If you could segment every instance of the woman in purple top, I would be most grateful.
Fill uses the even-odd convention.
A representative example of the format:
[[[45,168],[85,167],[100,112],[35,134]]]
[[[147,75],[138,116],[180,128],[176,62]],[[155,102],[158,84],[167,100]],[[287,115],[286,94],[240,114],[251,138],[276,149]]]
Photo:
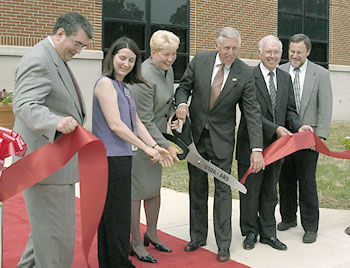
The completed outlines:
[[[93,105],[93,118],[92,133],[102,140],[105,145],[108,161],[109,176],[108,189],[105,206],[98,230],[98,256],[100,268],[135,267],[128,258],[130,234],[131,194],[131,169],[132,157],[138,147],[155,162],[159,161],[162,165],[169,166],[171,161],[168,151],[158,146],[136,114],[136,108],[132,94],[125,84],[130,84],[144,82],[140,71],[141,65],[141,55],[135,42],[128,38],[122,37],[113,43],[104,60],[103,71],[103,76],[98,79],[94,88]]]

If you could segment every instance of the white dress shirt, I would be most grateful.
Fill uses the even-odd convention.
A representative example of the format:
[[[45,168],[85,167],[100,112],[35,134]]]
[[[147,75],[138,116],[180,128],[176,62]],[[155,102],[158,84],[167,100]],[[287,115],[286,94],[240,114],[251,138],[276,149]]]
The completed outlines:
[[[270,91],[269,86],[269,84],[271,77],[269,74],[270,72],[270,70],[269,70],[265,67],[263,63],[260,64],[260,69],[263,75],[268,91]],[[277,84],[276,68],[272,71],[274,74],[274,84],[277,92],[278,89]],[[269,93],[270,95],[270,92]]]
[[[211,84],[213,84],[214,79],[221,66],[222,63],[220,57],[218,53],[217,53],[214,66],[211,80]],[[224,86],[230,71],[231,65],[232,64],[226,65],[225,63],[224,70],[224,77],[223,82],[221,88],[221,92]]]

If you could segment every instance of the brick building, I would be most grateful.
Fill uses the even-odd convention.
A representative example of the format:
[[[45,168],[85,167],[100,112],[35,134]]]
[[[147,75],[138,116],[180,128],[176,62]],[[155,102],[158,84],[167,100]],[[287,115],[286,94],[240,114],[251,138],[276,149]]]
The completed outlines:
[[[189,21],[190,37],[190,54],[194,55],[198,50],[213,49],[217,30],[226,25],[231,25],[238,29],[242,36],[242,46],[239,57],[246,59],[257,59],[257,43],[261,37],[267,34],[278,35],[278,0],[251,0],[247,1],[241,0],[190,0],[190,17]],[[73,1],[49,0],[1,0],[0,5],[0,45],[23,46],[32,46],[49,34],[56,19],[60,14],[72,10],[80,12],[88,17],[94,28],[95,36],[93,41],[89,44],[89,49],[98,50],[102,49],[102,0],[77,0]],[[329,0],[329,64],[350,65],[350,35],[343,30],[350,28],[350,0]]]
[[[151,33],[160,28],[172,30],[180,37],[181,43],[177,60],[175,64],[176,78],[180,77],[189,60],[197,51],[215,48],[215,39],[218,29],[229,25],[238,29],[243,37],[239,57],[252,65],[256,65],[258,61],[257,49],[260,38],[268,34],[278,35],[285,45],[291,33],[303,32],[309,35],[313,43],[312,59],[327,67],[331,72],[334,95],[334,120],[350,120],[350,111],[350,100],[347,87],[350,80],[350,35],[347,31],[350,27],[350,0],[243,0],[97,0],[76,0],[72,1],[56,0],[0,0],[0,63],[1,73],[8,72],[8,76],[0,76],[0,87],[13,88],[13,75],[15,64],[23,53],[28,50],[24,47],[31,47],[49,34],[56,19],[59,15],[71,10],[79,12],[87,16],[93,25],[95,34],[94,39],[90,42],[88,51],[84,51],[77,58],[85,64],[90,60],[95,59],[97,66],[101,61],[111,42],[121,35],[129,35],[137,42],[145,59],[149,54],[148,41]],[[73,61],[71,66],[78,68],[78,64]],[[9,60],[13,66],[9,66],[4,60]],[[284,58],[286,58],[287,46],[284,50]],[[94,82],[85,85],[91,88]],[[100,72],[100,65],[94,70]],[[86,67],[82,75],[86,74]],[[17,60],[11,61],[14,56]]]

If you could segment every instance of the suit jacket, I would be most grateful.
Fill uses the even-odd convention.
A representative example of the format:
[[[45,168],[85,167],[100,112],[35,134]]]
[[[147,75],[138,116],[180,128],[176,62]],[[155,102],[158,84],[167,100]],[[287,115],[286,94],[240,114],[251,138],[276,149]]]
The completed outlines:
[[[328,138],[332,114],[332,91],[329,71],[321,66],[309,61],[308,60],[300,105],[299,117],[304,124],[311,125],[318,136],[324,138]],[[290,68],[290,64],[289,62],[280,66],[282,70],[289,72]]]
[[[147,84],[140,83],[138,84],[128,85],[134,96],[138,115],[152,137],[160,146],[166,148],[170,146],[170,144],[161,133],[167,131],[167,122],[169,115],[174,113],[174,110],[172,106],[172,100],[174,96],[174,75],[172,67],[167,72],[166,78],[164,79],[165,72],[154,64],[151,57],[142,63],[142,75],[147,80]]]
[[[215,51],[206,51],[197,53],[189,64],[180,82],[175,94],[175,104],[186,103],[189,97],[192,96],[191,103],[189,108],[192,125],[192,133],[196,145],[207,122],[214,151],[217,157],[221,159],[232,157],[235,143],[236,109],[236,105],[240,100],[242,103],[242,108],[246,115],[249,132],[250,143],[249,148],[262,148],[262,136],[261,121],[259,113],[259,107],[257,103],[252,72],[250,67],[237,58],[232,65],[226,81],[221,93],[211,109],[209,109],[209,103],[211,87],[211,79],[217,52]]]
[[[276,131],[279,126],[283,126],[295,133],[302,126],[302,122],[300,121],[296,110],[294,92],[290,76],[289,74],[277,68],[276,70],[277,88],[277,106],[276,108],[275,123],[273,117],[273,111],[269,92],[259,65],[254,68],[254,72],[256,92],[257,99],[261,109],[261,117],[263,128],[263,138],[264,148],[268,147],[271,144],[277,139]],[[249,165],[250,158],[249,139],[245,113],[243,111],[238,132],[237,140],[236,159],[240,162]]]
[[[37,149],[50,142],[54,142],[60,134],[56,130],[57,123],[64,117],[71,116],[76,119],[79,124],[85,123],[85,105],[80,92],[82,107],[81,109],[76,91],[70,75],[63,61],[48,39],[46,38],[33,47],[31,51],[22,58],[16,70],[13,108],[15,115],[15,122],[14,129],[23,139],[26,143],[28,148],[27,153],[28,154]],[[77,157],[76,156],[62,168],[47,178],[40,182],[44,184],[70,184],[78,181]],[[51,159],[46,159],[46,161],[55,161],[54,155]]]
[[[142,63],[142,76],[146,79],[147,84],[140,83],[129,86],[134,96],[138,115],[152,137],[160,146],[166,148],[170,146],[169,141],[161,134],[167,132],[167,121],[170,114],[174,114],[174,110],[172,101],[174,96],[174,75],[172,67],[168,70],[165,77],[165,71],[159,68],[150,57]],[[132,159],[132,200],[143,200],[151,198],[160,194],[162,167],[158,162],[154,164],[146,154],[142,150],[138,150],[136,155]]]

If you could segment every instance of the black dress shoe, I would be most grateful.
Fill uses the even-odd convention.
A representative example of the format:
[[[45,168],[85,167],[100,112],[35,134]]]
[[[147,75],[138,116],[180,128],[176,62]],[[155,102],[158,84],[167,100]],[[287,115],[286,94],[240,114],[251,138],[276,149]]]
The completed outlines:
[[[268,238],[260,238],[260,242],[264,244],[267,244],[276,249],[281,250],[287,250],[287,246],[276,238],[277,237],[270,237]]]
[[[253,234],[255,233],[249,232],[246,237],[244,241],[243,242],[243,248],[247,250],[253,249],[254,248],[255,244],[257,241],[257,235]]]
[[[280,222],[277,226],[277,229],[280,231],[285,231],[293,227],[296,227],[297,226],[297,222],[296,221],[290,222],[285,222],[284,221]]]
[[[306,231],[303,237],[303,243],[313,243],[315,242],[317,238],[317,234],[316,232]]]
[[[170,248],[163,244],[158,244],[152,241],[149,237],[147,233],[144,233],[144,246],[147,247],[149,246],[149,242],[150,243],[158,250],[164,252],[172,252],[172,250]]]
[[[157,263],[157,260],[152,256],[150,254],[146,256],[140,256],[135,250],[134,246],[130,243],[130,256],[132,256],[136,255],[136,256],[140,261],[145,262],[153,263]]]
[[[228,248],[220,248],[218,249],[217,260],[221,262],[225,262],[229,260],[230,258],[230,253]]]
[[[197,250],[198,248],[206,245],[206,242],[204,241],[191,241],[185,246],[184,250],[188,252],[191,252]]]

